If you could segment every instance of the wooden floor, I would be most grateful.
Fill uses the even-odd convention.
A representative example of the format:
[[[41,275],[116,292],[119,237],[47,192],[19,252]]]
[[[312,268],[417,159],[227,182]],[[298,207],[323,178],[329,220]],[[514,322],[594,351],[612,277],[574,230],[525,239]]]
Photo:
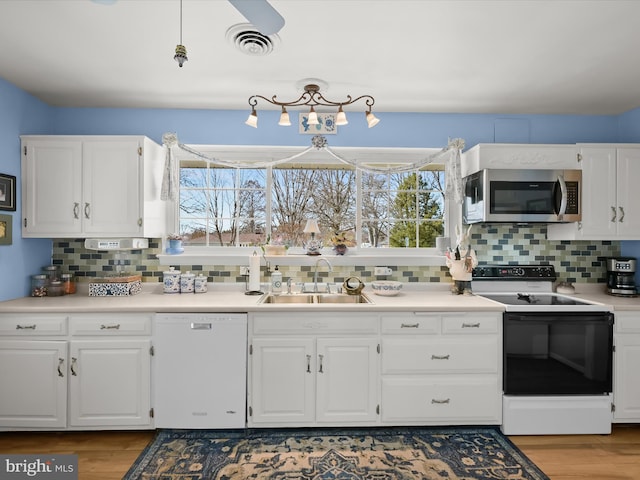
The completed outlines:
[[[514,436],[510,439],[553,480],[575,480],[579,479],[602,480],[640,480],[640,425],[616,425],[612,435],[534,436]],[[0,453],[5,454],[19,453],[30,454],[56,453],[61,454],[74,453],[79,455],[79,480],[120,480],[153,437],[155,432],[52,432],[42,433],[0,432]]]

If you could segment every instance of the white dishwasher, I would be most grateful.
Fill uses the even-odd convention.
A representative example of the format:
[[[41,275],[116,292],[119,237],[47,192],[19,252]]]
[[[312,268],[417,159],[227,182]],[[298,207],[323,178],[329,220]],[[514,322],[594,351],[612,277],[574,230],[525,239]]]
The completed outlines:
[[[156,314],[154,329],[154,396],[153,400],[156,428],[244,428],[246,421],[246,372],[247,314],[179,314]]]

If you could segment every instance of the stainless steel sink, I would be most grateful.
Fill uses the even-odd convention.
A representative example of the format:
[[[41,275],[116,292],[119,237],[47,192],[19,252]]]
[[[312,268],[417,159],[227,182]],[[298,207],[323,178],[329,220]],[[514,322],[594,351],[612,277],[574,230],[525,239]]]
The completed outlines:
[[[316,303],[344,303],[348,304],[357,303],[372,303],[368,297],[363,294],[352,295],[350,294],[318,294],[316,298]]]
[[[267,293],[259,300],[258,304],[368,304],[373,303],[366,295],[362,294],[355,295],[343,294],[302,293],[296,294],[277,294]]]
[[[309,304],[314,303],[315,294],[266,294],[260,299],[259,303],[278,304]]]

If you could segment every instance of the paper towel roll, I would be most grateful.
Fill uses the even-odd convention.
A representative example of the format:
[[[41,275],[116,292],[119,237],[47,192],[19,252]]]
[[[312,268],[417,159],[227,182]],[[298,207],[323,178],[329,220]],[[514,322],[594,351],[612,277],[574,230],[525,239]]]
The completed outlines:
[[[254,250],[253,254],[249,259],[249,286],[248,284],[249,291],[260,291],[260,258]]]

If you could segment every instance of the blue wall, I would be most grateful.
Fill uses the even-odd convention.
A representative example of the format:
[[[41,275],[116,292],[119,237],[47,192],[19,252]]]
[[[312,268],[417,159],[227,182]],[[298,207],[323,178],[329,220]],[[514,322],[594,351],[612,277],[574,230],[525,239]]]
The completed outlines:
[[[42,266],[51,263],[52,243],[49,239],[22,239],[20,226],[21,204],[20,165],[20,135],[27,133],[51,134],[53,109],[0,78],[0,173],[17,176],[16,195],[16,212],[0,211],[0,213],[12,216],[13,243],[8,246],[0,245],[0,300],[23,296],[29,291],[30,274],[39,272]]]
[[[203,144],[236,144],[309,146],[311,136],[298,134],[296,127],[278,127],[278,111],[258,111],[260,128],[254,129],[243,125],[249,111],[64,108],[50,107],[0,78],[0,172],[18,176],[18,211],[9,213],[13,216],[13,246],[0,246],[0,300],[23,296],[29,292],[29,277],[50,261],[52,243],[48,240],[22,239],[20,235],[20,167],[19,134],[58,134],[145,135],[160,143],[164,132],[177,132],[180,142]],[[640,142],[640,108],[618,116],[529,115],[397,113],[375,112],[382,121],[372,130],[367,129],[362,112],[348,112],[350,124],[339,128],[339,134],[326,136],[330,146],[436,147],[447,145],[449,138],[463,138],[468,148],[478,143],[506,142],[521,143],[634,142]],[[640,242],[624,242],[623,253],[640,257]]]

